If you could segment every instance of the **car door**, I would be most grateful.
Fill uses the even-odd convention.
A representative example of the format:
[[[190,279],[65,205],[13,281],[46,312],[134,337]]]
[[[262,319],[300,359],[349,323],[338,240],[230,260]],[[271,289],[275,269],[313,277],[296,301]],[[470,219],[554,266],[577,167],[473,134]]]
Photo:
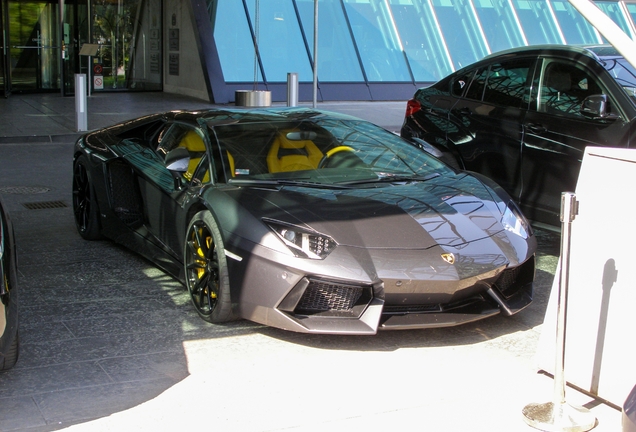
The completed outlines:
[[[555,225],[559,224],[561,193],[575,190],[582,159],[586,146],[629,146],[629,124],[621,114],[616,99],[609,91],[603,80],[598,78],[607,72],[599,65],[592,62],[587,63],[547,57],[542,59],[539,68],[541,72],[533,82],[533,101],[523,123],[524,137],[521,163],[522,187],[519,201],[523,211],[530,219]],[[610,116],[603,119],[586,117],[581,111],[582,102],[590,95],[607,95]]]
[[[156,153],[161,162],[161,166],[155,166],[153,171],[140,178],[140,186],[145,212],[146,225],[149,232],[163,247],[168,249],[175,258],[181,260],[181,242],[184,228],[183,215],[183,203],[188,201],[203,183],[210,181],[210,174],[206,143],[207,137],[204,131],[198,126],[182,122],[170,122],[159,135]],[[190,155],[190,160],[187,169],[180,178],[176,177],[165,167],[164,160],[169,152],[180,147],[187,149]]]
[[[462,159],[465,169],[481,173],[493,179],[514,197],[519,197],[520,183],[519,169],[523,129],[522,127],[530,97],[530,87],[535,60],[530,57],[521,57],[494,61],[476,70],[473,78],[463,97],[459,99],[449,112],[450,122],[458,125],[455,131],[449,131],[447,138]]]

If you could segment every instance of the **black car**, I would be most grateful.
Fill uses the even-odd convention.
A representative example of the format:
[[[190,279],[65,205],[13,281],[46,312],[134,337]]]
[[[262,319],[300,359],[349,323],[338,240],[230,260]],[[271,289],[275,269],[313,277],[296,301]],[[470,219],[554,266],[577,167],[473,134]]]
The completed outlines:
[[[19,352],[18,315],[17,267],[13,227],[1,201],[0,202],[0,317],[0,372],[13,367],[17,361]]]
[[[549,45],[518,48],[491,55],[446,77],[430,87],[419,89],[407,104],[405,120],[401,132],[403,137],[425,147],[427,143],[437,147],[441,158],[451,165],[484,174],[497,182],[516,200],[527,218],[558,226],[561,191],[574,191],[585,146],[636,147],[636,70],[611,46],[576,47],[572,46]]]
[[[375,334],[376,330],[451,326],[500,314],[511,315],[531,304],[535,267],[536,240],[525,219],[507,193],[486,177],[454,170],[394,134],[372,124],[352,117],[301,108],[257,110],[234,109],[167,113],[148,116],[89,133],[77,141],[74,152],[73,199],[77,229],[86,240],[108,237],[137,251],[186,284],[196,311],[206,321],[217,323],[239,318],[300,332],[355,334]]]

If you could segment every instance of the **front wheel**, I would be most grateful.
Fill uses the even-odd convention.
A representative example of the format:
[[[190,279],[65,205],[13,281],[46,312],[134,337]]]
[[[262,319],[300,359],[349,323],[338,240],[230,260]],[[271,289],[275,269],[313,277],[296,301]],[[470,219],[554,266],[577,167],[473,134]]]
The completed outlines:
[[[184,261],[186,285],[190,295],[192,302],[200,317],[204,320],[211,323],[219,323],[229,321],[233,319],[228,270],[224,247],[220,232],[215,220],[209,211],[201,211],[194,216],[188,226],[184,250]]]
[[[77,229],[82,238],[89,240],[97,240],[101,238],[101,231],[99,217],[99,210],[86,157],[83,155],[78,157],[74,164],[73,173],[73,183],[72,187],[74,216]]]

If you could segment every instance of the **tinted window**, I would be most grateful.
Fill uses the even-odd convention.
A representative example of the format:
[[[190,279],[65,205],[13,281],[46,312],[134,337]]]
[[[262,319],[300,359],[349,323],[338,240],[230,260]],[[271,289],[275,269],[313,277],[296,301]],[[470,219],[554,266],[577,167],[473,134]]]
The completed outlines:
[[[474,70],[469,72],[461,74],[454,78],[451,87],[451,91],[453,96],[460,97],[463,95],[466,90],[467,86],[470,82],[471,78],[475,71]]]
[[[533,63],[533,59],[524,59],[492,64],[489,68],[485,68],[478,70],[465,96],[470,99],[480,100],[492,104],[508,106],[519,108],[526,105],[529,93],[528,76]]]
[[[558,114],[577,117],[583,117],[580,111],[581,105],[586,97],[604,93],[596,79],[589,73],[580,66],[572,64],[555,61],[549,63],[544,70],[543,77],[540,87],[539,104],[539,110],[545,112],[552,114]]]
[[[528,75],[533,61],[529,59],[500,63],[491,65],[484,92],[483,100],[488,103],[519,108],[526,104],[527,106],[527,95],[529,94]]]
[[[466,98],[478,100],[482,99],[488,72],[488,68],[482,68],[476,72],[475,76],[466,94]]]

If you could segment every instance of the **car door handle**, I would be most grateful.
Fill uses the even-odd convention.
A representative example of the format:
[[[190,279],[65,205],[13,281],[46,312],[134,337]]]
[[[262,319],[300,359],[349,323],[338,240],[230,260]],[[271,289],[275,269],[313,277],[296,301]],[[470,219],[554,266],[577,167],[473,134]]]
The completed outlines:
[[[525,125],[531,132],[538,134],[542,134],[548,131],[548,129],[544,126],[541,124],[529,123]]]

